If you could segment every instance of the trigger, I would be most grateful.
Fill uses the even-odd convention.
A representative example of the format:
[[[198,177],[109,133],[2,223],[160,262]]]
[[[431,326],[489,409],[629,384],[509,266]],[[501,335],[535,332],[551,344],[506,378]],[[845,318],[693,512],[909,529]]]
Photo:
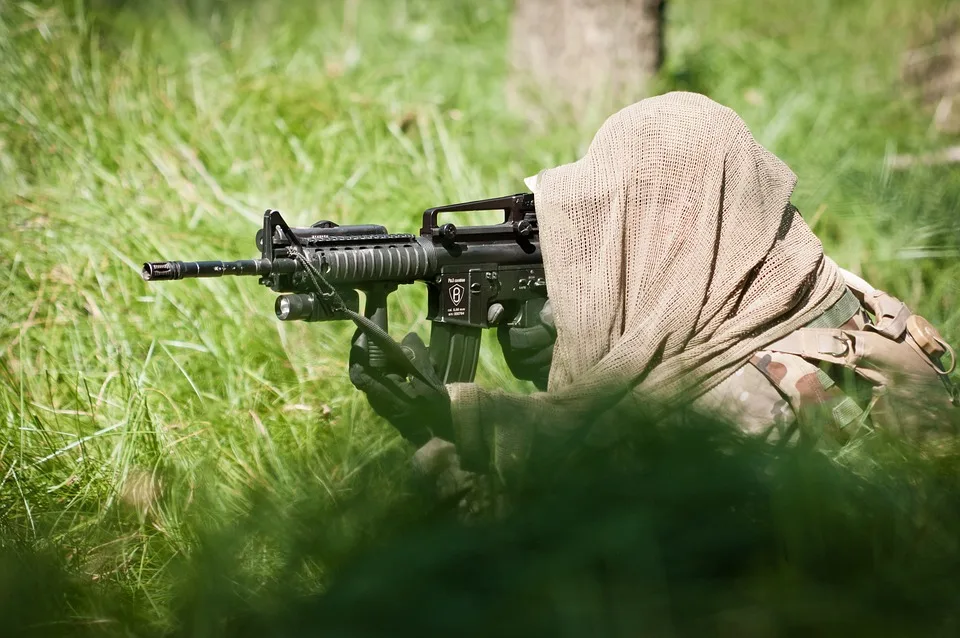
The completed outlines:
[[[489,306],[487,313],[487,323],[492,326],[498,325],[503,317],[505,310],[504,306],[499,303],[494,303]]]

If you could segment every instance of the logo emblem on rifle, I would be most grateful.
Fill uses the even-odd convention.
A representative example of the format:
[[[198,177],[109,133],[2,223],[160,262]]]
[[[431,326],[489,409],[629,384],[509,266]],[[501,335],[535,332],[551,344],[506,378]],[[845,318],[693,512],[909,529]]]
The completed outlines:
[[[455,284],[449,287],[448,292],[450,298],[454,305],[458,307],[463,299],[464,293],[464,287],[459,284]]]

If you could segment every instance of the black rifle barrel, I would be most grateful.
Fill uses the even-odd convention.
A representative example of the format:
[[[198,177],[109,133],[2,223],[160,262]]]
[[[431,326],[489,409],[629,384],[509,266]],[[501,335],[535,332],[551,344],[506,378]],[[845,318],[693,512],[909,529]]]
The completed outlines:
[[[297,267],[296,262],[292,259],[251,259],[232,261],[198,261],[186,262],[182,261],[152,262],[144,264],[141,273],[142,278],[147,281],[165,281],[189,278],[199,278],[220,277],[229,275],[240,276],[268,275],[275,273],[293,273]]]
[[[541,257],[534,244],[522,245],[513,241],[495,242],[462,243],[449,248],[433,245],[432,241],[425,238],[402,237],[397,241],[385,241],[381,238],[365,241],[309,247],[304,250],[306,257],[332,285],[352,285],[383,282],[403,283],[432,278],[446,265],[516,264],[539,265]],[[224,261],[176,261],[144,263],[141,276],[147,281],[168,281],[189,278],[221,277],[226,275],[253,276],[286,275],[298,272],[302,268],[296,260],[285,257]]]

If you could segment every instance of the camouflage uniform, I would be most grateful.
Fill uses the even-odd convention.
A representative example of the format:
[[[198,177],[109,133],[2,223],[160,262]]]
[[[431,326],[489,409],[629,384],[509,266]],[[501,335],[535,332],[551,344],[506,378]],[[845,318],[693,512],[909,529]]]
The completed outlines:
[[[914,321],[908,329],[907,318],[914,316],[904,304],[880,291],[864,293],[851,289],[847,295],[809,325],[755,353],[743,366],[693,403],[695,410],[727,420],[748,434],[758,436],[772,443],[792,445],[802,442],[829,447],[842,445],[862,432],[880,428],[918,438],[955,436],[952,426],[960,410],[953,408],[960,403],[960,396],[948,377],[940,356],[919,352]],[[442,500],[453,498],[464,521],[494,514],[503,508],[503,496],[494,488],[489,476],[461,470],[455,445],[436,438],[416,452],[414,466]],[[829,336],[838,332],[873,347],[855,346],[844,358],[828,348],[797,348],[798,335]],[[898,366],[909,372],[903,380],[891,368]],[[945,354],[952,351],[933,330]]]
[[[826,335],[867,335],[880,339],[884,352],[859,353],[855,361],[846,356],[817,348],[797,349],[798,338],[784,339],[754,354],[750,361],[712,390],[694,401],[694,408],[709,414],[718,414],[739,425],[744,432],[772,441],[796,442],[802,434],[819,441],[825,438],[837,444],[848,442],[859,430],[880,427],[920,439],[954,434],[951,425],[957,412],[948,407],[960,403],[960,397],[948,376],[949,368],[942,367],[941,355],[954,356],[949,347],[933,330],[934,339],[941,345],[930,353],[917,351],[917,343],[907,319],[916,316],[901,302],[883,292],[870,289],[873,298],[881,298],[887,310],[874,323],[857,297],[863,298],[863,292],[851,288],[848,295],[819,321],[815,321],[815,329],[836,326],[840,331],[826,331]],[[905,379],[896,379],[899,365],[908,371]],[[903,382],[908,388],[896,388],[898,382]]]

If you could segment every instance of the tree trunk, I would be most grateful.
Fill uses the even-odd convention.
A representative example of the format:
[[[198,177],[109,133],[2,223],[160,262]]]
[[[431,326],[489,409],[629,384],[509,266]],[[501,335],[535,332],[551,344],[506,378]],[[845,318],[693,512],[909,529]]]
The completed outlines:
[[[611,107],[622,107],[643,97],[649,80],[660,68],[663,58],[663,10],[666,0],[515,0],[510,39],[511,80],[510,96],[514,104],[529,111],[537,103],[569,107],[576,116],[583,116],[591,109],[602,109],[608,114]]]
[[[954,134],[960,133],[960,10],[953,8],[950,12],[929,24],[919,37],[919,46],[908,50],[903,57],[901,71],[903,81],[908,85],[917,89],[924,102],[934,106],[933,124],[940,132]]]

